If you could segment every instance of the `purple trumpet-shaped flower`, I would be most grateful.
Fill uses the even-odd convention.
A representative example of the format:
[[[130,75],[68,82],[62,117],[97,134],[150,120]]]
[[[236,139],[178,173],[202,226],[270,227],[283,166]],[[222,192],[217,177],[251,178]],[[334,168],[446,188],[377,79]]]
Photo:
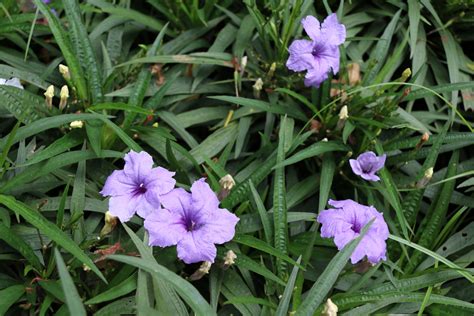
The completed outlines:
[[[382,260],[386,260],[386,239],[388,238],[389,232],[387,225],[383,217],[383,214],[378,212],[373,206],[365,206],[348,199],[339,201],[331,200],[327,203],[335,208],[333,209],[323,210],[318,216],[317,221],[322,224],[321,233],[321,237],[328,238],[334,237],[334,242],[339,250],[343,249],[345,245],[359,236],[363,227],[375,218],[374,221],[352,254],[350,259],[353,265],[367,256],[369,262],[375,264]]]
[[[335,74],[339,71],[340,55],[338,46],[345,42],[346,34],[345,26],[339,23],[336,14],[334,13],[325,18],[321,26],[317,19],[312,16],[308,16],[302,20],[302,24],[305,31],[312,40],[296,40],[290,45],[289,50],[290,55],[286,65],[291,70],[298,72],[307,70],[305,78],[305,85],[317,87],[328,78],[328,74],[331,70]]]
[[[176,245],[178,257],[188,264],[203,261],[214,262],[216,255],[216,244],[221,244],[229,241],[235,236],[235,227],[239,218],[225,209],[220,209],[218,198],[203,178],[193,183],[190,193],[180,188],[174,190],[162,197],[163,210],[150,214],[145,220],[144,225],[149,234],[149,245],[164,247]]]
[[[155,212],[161,209],[160,202],[161,196],[171,191],[174,187],[176,182],[173,178],[175,173],[161,167],[153,168],[153,159],[149,154],[143,151],[138,153],[131,150],[124,158],[125,162],[124,170],[115,170],[108,178],[101,192],[102,196],[110,196],[109,205],[109,212],[114,216],[119,218],[121,222],[126,222],[136,213],[144,218],[150,214]]]
[[[353,172],[357,175],[361,176],[364,179],[370,181],[379,181],[380,179],[375,173],[384,167],[386,159],[386,153],[379,157],[373,152],[369,151],[359,155],[357,159],[350,159],[349,162]]]

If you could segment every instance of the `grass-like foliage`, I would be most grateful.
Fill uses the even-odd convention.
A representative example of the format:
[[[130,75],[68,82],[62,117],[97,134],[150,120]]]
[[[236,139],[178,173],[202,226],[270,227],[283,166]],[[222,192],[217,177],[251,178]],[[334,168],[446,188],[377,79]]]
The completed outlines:
[[[286,0],[202,1],[6,0],[0,2],[0,124],[0,315],[309,315],[354,315],[387,314],[474,315],[474,194],[474,92],[472,52],[473,1],[318,1]],[[122,159],[132,151],[150,153],[155,165],[173,172],[180,198],[154,196],[157,205],[152,218],[143,215],[143,208],[125,224],[116,219],[120,207],[133,208],[129,202],[112,202],[118,193],[115,186],[103,187],[111,173],[123,175],[132,163]],[[295,40],[326,49],[334,55],[327,72],[311,74],[329,77],[305,87],[305,71],[315,71],[322,64],[287,64]],[[346,27],[342,43],[326,48],[335,39],[324,33],[306,34],[300,21],[312,15],[322,22],[330,14]],[[189,240],[200,243],[198,235],[209,242],[193,245],[195,251],[206,253],[209,262],[200,263],[199,255],[189,255]],[[187,213],[212,204],[214,217],[198,218]],[[147,181],[128,193],[131,201],[151,189]],[[154,225],[169,224],[179,213],[182,227],[156,229]],[[187,241],[176,236],[182,228],[193,237]],[[133,179],[146,179],[138,170]]]

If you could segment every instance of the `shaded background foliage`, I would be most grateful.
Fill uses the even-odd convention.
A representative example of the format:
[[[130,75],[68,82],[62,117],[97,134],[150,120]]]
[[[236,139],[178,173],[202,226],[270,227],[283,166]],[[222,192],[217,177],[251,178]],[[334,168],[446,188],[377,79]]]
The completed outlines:
[[[0,256],[0,314],[88,314],[105,315],[123,313],[186,315],[190,313],[203,314],[283,315],[295,310],[303,316],[321,311],[326,298],[331,297],[342,313],[364,315],[376,312],[394,313],[473,314],[472,272],[474,227],[472,223],[473,118],[471,42],[472,4],[468,1],[289,1],[74,1],[33,2],[3,0],[0,12],[0,78],[19,77],[25,85],[25,91],[0,85],[0,237],[3,241]],[[129,149],[150,151],[158,164],[177,171],[177,180],[183,188],[204,174],[215,191],[220,191],[219,179],[230,172],[237,183],[221,204],[241,217],[235,240],[219,248],[218,259],[208,275],[193,282],[189,278],[200,265],[186,265],[176,260],[175,248],[147,248],[141,220],[135,217],[128,225],[101,235],[107,203],[98,193],[110,172],[122,166],[121,158]],[[362,264],[355,266],[346,265],[350,247],[338,253],[331,240],[321,239],[315,220],[317,212],[326,208],[327,198],[351,198],[382,211],[392,233],[387,261],[372,267]],[[341,49],[341,72],[317,89],[304,88],[302,75],[286,70],[287,48],[293,39],[304,37],[299,21],[309,13],[321,19],[334,10],[346,26],[348,39]],[[388,154],[386,168],[381,171],[382,182],[368,185],[352,175],[347,159],[367,150]],[[42,93],[51,83],[57,88],[68,84],[72,95],[65,110],[46,108]],[[238,254],[233,266],[224,266],[224,254],[230,249]],[[73,76],[68,83],[58,71],[58,64],[67,64]],[[350,116],[341,126],[338,113],[347,104]],[[80,120],[85,124],[82,129],[71,129],[69,123]],[[347,70],[355,63],[360,66],[360,76]],[[261,91],[255,85],[259,77],[263,83]],[[431,180],[426,175],[430,168],[435,168]]]

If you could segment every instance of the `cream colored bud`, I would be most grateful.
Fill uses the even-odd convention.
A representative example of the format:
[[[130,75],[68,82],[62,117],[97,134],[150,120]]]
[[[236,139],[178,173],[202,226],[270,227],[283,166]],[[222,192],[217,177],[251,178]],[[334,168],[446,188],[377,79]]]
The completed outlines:
[[[235,186],[235,182],[233,178],[230,174],[227,174],[219,180],[219,183],[223,189],[231,191],[230,190]]]
[[[83,121],[77,120],[75,121],[74,121],[70,123],[70,127],[71,129],[82,128],[84,124]]]
[[[352,87],[353,86],[355,85],[361,81],[360,70],[360,65],[357,63],[353,63],[349,65],[348,66],[348,75],[349,83]]]
[[[235,258],[236,260],[237,256],[232,250],[228,250],[224,258],[224,264],[225,266],[229,266],[235,263]]]
[[[102,237],[109,234],[109,233],[113,231],[116,226],[118,222],[118,218],[112,215],[111,215],[110,211],[107,211],[105,214],[104,218],[105,224],[101,231],[100,232],[100,236],[102,236]]]
[[[321,314],[321,316],[337,316],[338,309],[337,305],[334,304],[330,298],[329,297],[325,305]]]
[[[204,261],[201,265],[189,278],[189,280],[194,281],[199,280],[205,275],[209,273],[212,263],[209,261]]]
[[[431,181],[434,171],[433,167],[429,168],[425,171],[425,172],[422,179],[419,181],[418,182],[416,185],[417,188],[422,188],[424,187]]]
[[[328,138],[324,138],[320,141],[323,142],[328,142]]]
[[[263,80],[260,78],[258,78],[253,86],[254,90],[258,90],[258,91],[262,90],[263,86]]]
[[[70,72],[69,73],[69,68],[66,66],[62,64],[59,64],[59,71],[63,77],[64,79],[69,80],[71,79]]]
[[[48,108],[51,109],[52,107],[52,102],[54,95],[54,86],[52,85],[50,85],[46,90],[44,94],[46,103]]]
[[[345,104],[341,109],[339,113],[339,119],[341,120],[345,120],[349,117],[348,114],[348,108]]]
[[[270,78],[273,77],[275,71],[277,66],[276,63],[277,62],[273,62],[270,67],[268,74],[269,79]]]
[[[156,122],[152,124],[153,129],[154,128],[158,128],[159,125],[158,122]]]
[[[60,92],[60,100],[59,109],[61,110],[65,108],[67,104],[67,101],[69,97],[69,90],[67,85],[63,85]]]
[[[241,59],[240,70],[241,76],[245,70],[248,60],[248,57],[247,56],[243,56]]]

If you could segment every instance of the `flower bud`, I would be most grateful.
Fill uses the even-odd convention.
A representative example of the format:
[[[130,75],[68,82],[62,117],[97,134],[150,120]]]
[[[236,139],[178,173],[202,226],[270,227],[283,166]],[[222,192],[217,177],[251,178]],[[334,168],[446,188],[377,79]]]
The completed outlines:
[[[52,109],[52,102],[54,95],[54,86],[52,85],[50,85],[46,90],[45,94],[44,92],[45,99],[48,109]]]
[[[321,314],[321,316],[337,316],[338,309],[337,305],[334,304],[330,298],[329,297],[325,305]]]
[[[401,76],[401,81],[405,82],[411,75],[412,73],[411,74],[411,70],[410,68],[406,68],[403,72]]]
[[[227,175],[221,178],[219,182],[219,185],[220,183],[222,189],[229,190],[230,190],[234,187],[235,183],[234,179],[233,178],[230,174],[227,174]]]
[[[219,191],[218,196],[219,200],[223,200],[225,198],[229,195],[231,189],[235,186],[235,182],[233,178],[230,174],[225,175],[227,176],[222,177],[219,181],[221,188],[220,193]]]
[[[75,121],[74,121],[70,123],[70,127],[71,129],[82,128],[84,124],[83,121],[77,120]]]
[[[100,236],[102,237],[108,234],[113,231],[113,230],[117,224],[118,221],[117,220],[118,218],[112,215],[111,215],[109,211],[108,210],[105,214],[105,224],[101,231],[100,232]]]
[[[242,76],[244,72],[248,61],[248,57],[247,56],[243,56],[241,59],[240,68],[240,75]]]
[[[159,124],[160,123],[156,122],[152,124],[153,129],[154,128],[158,128]]]
[[[201,265],[189,278],[189,280],[194,281],[199,280],[205,275],[209,273],[212,263],[209,261],[204,261]]]
[[[263,80],[260,78],[258,78],[253,86],[254,97],[257,99],[260,99],[260,91],[262,90],[263,86]]]
[[[273,62],[271,65],[267,75],[269,77],[267,78],[272,78],[275,72],[277,64],[276,66],[276,62]]]
[[[360,65],[357,63],[353,63],[349,65],[348,65],[347,69],[348,71],[348,75],[349,83],[352,87],[353,86],[357,84],[361,81],[360,70]]]
[[[68,67],[62,64],[59,64],[59,71],[65,80],[69,81],[71,78],[70,74],[69,69]]]
[[[422,188],[426,186],[431,180],[433,175],[434,170],[433,167],[431,167],[426,170],[422,179],[418,181],[418,182],[416,185],[417,188]]]
[[[348,109],[346,105],[344,105],[341,109],[339,115],[339,122],[338,120],[336,129],[340,130],[341,129],[343,128],[346,121],[349,116],[348,115]]]
[[[68,98],[69,98],[69,90],[67,85],[63,85],[60,92],[60,100],[59,109],[62,110],[66,107]]]
[[[429,135],[426,131],[421,137],[417,145],[416,146],[416,150],[419,150],[423,145],[425,143],[429,140]]]
[[[234,264],[237,257],[237,256],[232,250],[228,250],[224,258],[224,266],[227,267],[228,267]]]

